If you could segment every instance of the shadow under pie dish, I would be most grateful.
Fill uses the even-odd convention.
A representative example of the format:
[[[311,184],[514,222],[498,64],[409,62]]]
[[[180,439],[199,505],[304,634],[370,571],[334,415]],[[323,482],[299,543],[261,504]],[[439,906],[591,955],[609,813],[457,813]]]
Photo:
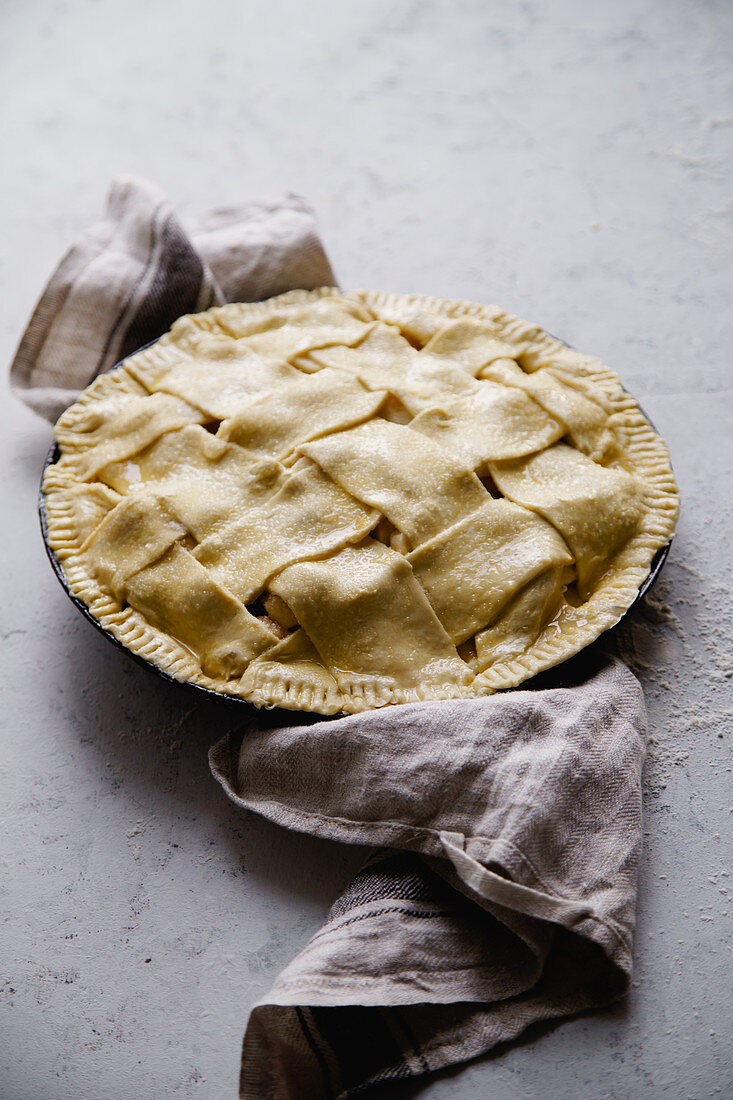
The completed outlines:
[[[46,470],[43,486],[46,537],[70,592],[105,630],[135,654],[174,677],[251,703],[331,714],[422,700],[477,696],[513,686],[573,655],[622,618],[674,530],[679,501],[665,445],[610,369],[500,309],[436,298],[328,289],[292,292],[261,303],[227,305],[178,320],[164,337],[93,382],[55,425],[59,456]]]

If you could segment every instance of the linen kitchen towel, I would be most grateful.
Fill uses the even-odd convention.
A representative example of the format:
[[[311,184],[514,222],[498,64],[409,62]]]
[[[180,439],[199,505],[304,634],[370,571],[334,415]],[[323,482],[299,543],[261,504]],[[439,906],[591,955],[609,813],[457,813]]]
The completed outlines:
[[[471,1058],[519,1035],[528,1025],[608,1003],[628,989],[641,831],[641,774],[646,718],[640,686],[628,669],[596,646],[521,690],[473,700],[408,705],[333,719],[254,711],[250,726],[214,745],[210,757],[214,775],[238,804],[289,828],[337,841],[381,846],[332,909],[323,928],[278,978],[273,989],[251,1014],[243,1046],[241,1096],[247,1100],[359,1096],[377,1082],[405,1080]],[[291,289],[335,284],[307,202],[293,195],[278,202],[235,207],[184,224],[158,189],[140,180],[119,179],[112,186],[105,218],[72,247],[50,279],[18,349],[11,376],[17,395],[42,415],[53,420],[97,374],[164,332],[179,315],[227,301],[260,299]]]
[[[11,368],[11,383],[18,397],[52,423],[95,377],[167,331],[177,317],[227,302],[260,300],[295,288],[313,289],[336,282],[316,231],[312,211],[303,198],[293,194],[269,203],[253,203],[213,211],[198,219],[181,222],[163,193],[151,183],[125,176],[112,183],[104,218],[88,230],[68,251],[51,277],[22,338]]]
[[[248,727],[216,744],[209,757],[214,774],[237,804],[290,828],[341,842],[389,846],[371,860],[334,905],[325,924],[252,1012],[243,1045],[241,1096],[247,1100],[355,1096],[376,1083],[409,1078],[475,1057],[520,1034],[529,1024],[607,1004],[628,989],[641,831],[641,773],[645,740],[645,711],[639,683],[624,665],[595,647],[535,689],[508,692],[477,700],[413,704],[309,723],[290,721],[282,712],[257,718]]]

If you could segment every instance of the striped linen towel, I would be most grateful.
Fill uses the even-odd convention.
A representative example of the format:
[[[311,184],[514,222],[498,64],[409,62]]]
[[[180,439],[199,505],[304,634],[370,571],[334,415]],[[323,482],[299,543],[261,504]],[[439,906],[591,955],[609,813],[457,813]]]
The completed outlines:
[[[287,827],[336,841],[384,846],[365,866],[334,905],[325,923],[251,1013],[243,1047],[240,1095],[245,1100],[309,1100],[354,1097],[385,1081],[401,1081],[476,1057],[517,1036],[531,1024],[608,1004],[628,990],[641,834],[641,773],[645,741],[645,712],[640,686],[626,666],[597,647],[539,679],[536,688],[471,700],[407,705],[304,725],[276,712],[216,744],[210,754],[211,769],[235,803]]]
[[[277,712],[255,714],[249,727],[213,746],[210,759],[213,773],[236,804],[292,829],[347,843],[377,845],[379,849],[332,908],[322,929],[278,978],[274,987],[251,1014],[243,1044],[241,1095],[246,1100],[302,1100],[356,1096],[385,1081],[403,1081],[479,1055],[520,1035],[527,1025],[607,1004],[628,989],[641,831],[641,773],[645,735],[645,712],[640,686],[629,670],[597,645],[528,688],[482,699],[409,705],[328,720]],[[74,245],[51,277],[20,344],[10,376],[16,393],[37,412],[53,420],[96,375],[165,331],[179,315],[226,301],[261,299],[289,289],[335,284],[307,202],[293,195],[278,202],[230,208],[184,224],[155,186],[124,178],[113,183],[105,217]]]
[[[254,203],[216,210],[196,219],[181,221],[160,189],[145,181],[123,176],[111,185],[104,218],[88,230],[68,251],[50,278],[19,345],[11,370],[11,383],[18,397],[52,423],[95,377],[167,331],[178,317],[227,302],[260,300],[295,288],[311,289],[335,284],[334,274],[316,232],[312,209],[296,194],[268,203]]]

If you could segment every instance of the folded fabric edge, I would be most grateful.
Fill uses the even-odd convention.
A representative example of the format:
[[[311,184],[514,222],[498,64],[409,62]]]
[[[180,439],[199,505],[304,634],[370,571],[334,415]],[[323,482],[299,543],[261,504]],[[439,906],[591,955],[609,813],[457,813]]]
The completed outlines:
[[[487,1006],[457,1002],[451,1005],[391,1005],[381,1008],[325,1008],[312,1005],[263,1005],[253,1009],[243,1041],[239,1085],[239,1100],[346,1100],[388,1083],[411,1083],[409,1097],[414,1095],[415,1079],[479,1059],[489,1054],[498,1054],[523,1038],[526,1032],[548,1024],[564,1022],[611,1006],[624,995],[624,989],[608,988],[607,994],[580,996],[572,987],[551,1001],[539,995],[509,1004],[510,1014],[492,1013]],[[372,1065],[365,1067],[364,1046],[369,1045]],[[445,1018],[443,1025],[436,1017],[441,1013]]]
[[[410,1079],[479,1057],[503,1043],[512,1042],[530,1025],[603,1007],[622,996],[628,986],[628,974],[611,962],[601,948],[558,926],[553,933],[539,921],[533,921],[538,964],[523,969],[519,989],[496,990],[488,977],[482,995],[470,996],[470,978],[460,966],[438,994],[404,996],[387,981],[381,1001],[371,996],[359,964],[360,941],[348,939],[357,922],[368,919],[368,934],[378,953],[392,940],[399,961],[408,971],[411,965],[426,966],[426,944],[440,942],[442,950],[461,957],[471,947],[461,915],[460,899],[453,907],[439,891],[417,901],[409,870],[393,878],[388,900],[378,882],[369,904],[363,882],[352,894],[360,904],[328,919],[318,948],[312,942],[276,982],[276,999],[268,996],[254,1007],[243,1043],[240,1095],[244,1100],[266,1097],[287,1100],[360,1095],[376,1084]],[[522,936],[502,941],[498,922],[488,930],[501,959],[515,954]],[[390,923],[398,899],[404,898],[397,941]],[[319,962],[326,976],[332,968],[330,988],[316,972]],[[415,855],[397,858],[412,861],[413,869],[424,861]],[[392,853],[382,853],[383,861],[394,862]],[[350,1004],[347,995],[349,989],[355,994]]]
[[[492,1003],[488,1001],[481,973],[445,975],[440,982],[431,971],[427,991],[405,997],[399,981],[325,972],[317,958],[307,959],[311,944],[292,962],[293,978],[280,975],[274,987],[252,1010],[243,1042],[240,1098],[250,1100],[264,1096],[286,1100],[297,1100],[327,1096],[339,1100],[383,1082],[405,1080],[479,1057],[498,1045],[518,1038],[530,1025],[608,1006],[627,992],[631,973],[630,946],[620,930],[597,918],[591,907],[545,894],[492,872],[465,852],[465,838],[455,834],[420,836],[417,829],[400,827],[408,851],[430,846],[437,854],[426,862],[454,889],[488,912],[515,934],[519,950],[548,932],[552,942],[546,955],[539,951],[536,985],[529,978],[525,993]],[[226,775],[232,760],[232,747],[227,737],[210,750],[211,771],[232,799],[245,808],[252,809],[234,793]],[[304,832],[302,822],[288,820],[285,807],[269,804],[265,817]],[[373,824],[353,823],[362,827],[347,838],[358,844],[376,840]],[[324,819],[320,826],[313,821],[307,832],[333,840]],[[421,940],[427,912],[415,913],[416,937]],[[368,1068],[358,1053],[360,1040],[372,1051]],[[404,967],[409,968],[410,935],[405,938]],[[457,940],[461,930],[448,928],[445,942]],[[556,958],[559,937],[566,968]],[[373,923],[385,919],[379,909],[370,915]],[[383,939],[377,926],[371,930],[374,940]],[[469,984],[475,992],[467,997]]]
[[[631,964],[631,942],[617,923],[596,912],[592,906],[576,899],[551,895],[519,881],[520,869],[531,865],[513,844],[511,853],[512,879],[489,869],[465,849],[470,845],[472,851],[495,863],[506,850],[506,842],[484,837],[465,838],[464,834],[433,830],[399,822],[355,821],[298,809],[294,811],[285,804],[271,800],[243,800],[235,789],[237,747],[243,735],[229,733],[209,750],[209,765],[213,776],[234,803],[285,828],[331,841],[397,849],[425,856],[444,878],[476,904],[493,912],[516,913],[563,926],[594,942],[630,976]]]
[[[483,1055],[501,1043],[513,1041],[532,1024],[603,1007],[622,997],[630,985],[633,903],[620,908],[607,894],[622,884],[630,899],[640,836],[640,785],[644,723],[643,703],[635,679],[616,661],[605,667],[610,679],[601,693],[599,680],[586,693],[587,709],[571,707],[551,711],[571,745],[596,760],[589,746],[600,745],[606,774],[616,778],[607,789],[592,766],[588,774],[603,807],[603,822],[615,821],[611,835],[625,838],[620,884],[609,878],[603,849],[598,852],[596,907],[585,898],[560,897],[543,883],[540,870],[506,837],[473,837],[450,827],[435,829],[417,827],[427,807],[415,803],[417,825],[392,820],[355,821],[317,811],[318,801],[286,803],[294,792],[278,782],[299,763],[300,783],[309,783],[309,757],[325,762],[316,742],[320,725],[283,737],[284,730],[230,735],[211,749],[212,772],[235,803],[291,829],[347,843],[387,844],[431,868],[479,914],[487,927],[488,956],[467,958],[465,930],[427,904],[399,906],[404,927],[394,943],[391,983],[367,965],[360,941],[330,919],[251,1012],[243,1047],[242,1097],[350,1097],[386,1080],[406,1079]],[[537,968],[524,963],[523,986],[494,995],[491,971],[509,954],[517,960],[526,948],[534,952]],[[384,945],[395,932],[387,923],[398,906],[393,901],[355,914],[357,921],[368,915],[372,942]],[[399,721],[386,742],[372,743],[384,721],[377,715],[363,731],[378,759],[400,730]],[[425,955],[426,945],[439,942],[449,964],[439,980]],[[322,729],[329,745],[343,745],[343,730]],[[497,955],[500,925],[515,939]],[[585,725],[589,708],[594,717],[583,738],[569,732]],[[376,1047],[379,1053],[366,1065],[362,1048]],[[469,966],[450,973],[451,955]],[[597,715],[600,694],[605,694],[605,721]],[[484,728],[495,731],[497,715],[492,707],[492,722]],[[359,774],[357,757],[344,762]],[[425,715],[412,724],[423,731]],[[261,768],[272,769],[264,782]],[[531,738],[539,733],[530,723]]]

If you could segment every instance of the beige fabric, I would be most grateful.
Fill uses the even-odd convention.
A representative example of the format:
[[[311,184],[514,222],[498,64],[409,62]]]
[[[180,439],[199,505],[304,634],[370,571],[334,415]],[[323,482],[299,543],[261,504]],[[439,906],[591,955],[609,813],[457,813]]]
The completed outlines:
[[[303,199],[292,194],[274,202],[242,204],[182,222],[163,193],[150,182],[122,176],[111,184],[104,217],[70,248],[51,277],[22,338],[11,369],[11,384],[20,398],[52,423],[94,377],[166,331],[176,318],[223,302],[260,300],[296,287],[313,288],[336,282],[314,226],[312,211]]]
[[[608,1003],[628,989],[641,831],[641,768],[644,751],[645,713],[639,684],[623,665],[595,650],[577,658],[540,688],[450,703],[422,703],[308,724],[283,724],[280,716],[251,724],[215,745],[210,756],[213,772],[235,803],[289,828],[348,843],[389,846],[372,858],[333,907],[327,920],[253,1010],[245,1036],[240,1093],[243,1100],[345,1098],[379,1082],[411,1078],[474,1057],[520,1034],[529,1024]]]

